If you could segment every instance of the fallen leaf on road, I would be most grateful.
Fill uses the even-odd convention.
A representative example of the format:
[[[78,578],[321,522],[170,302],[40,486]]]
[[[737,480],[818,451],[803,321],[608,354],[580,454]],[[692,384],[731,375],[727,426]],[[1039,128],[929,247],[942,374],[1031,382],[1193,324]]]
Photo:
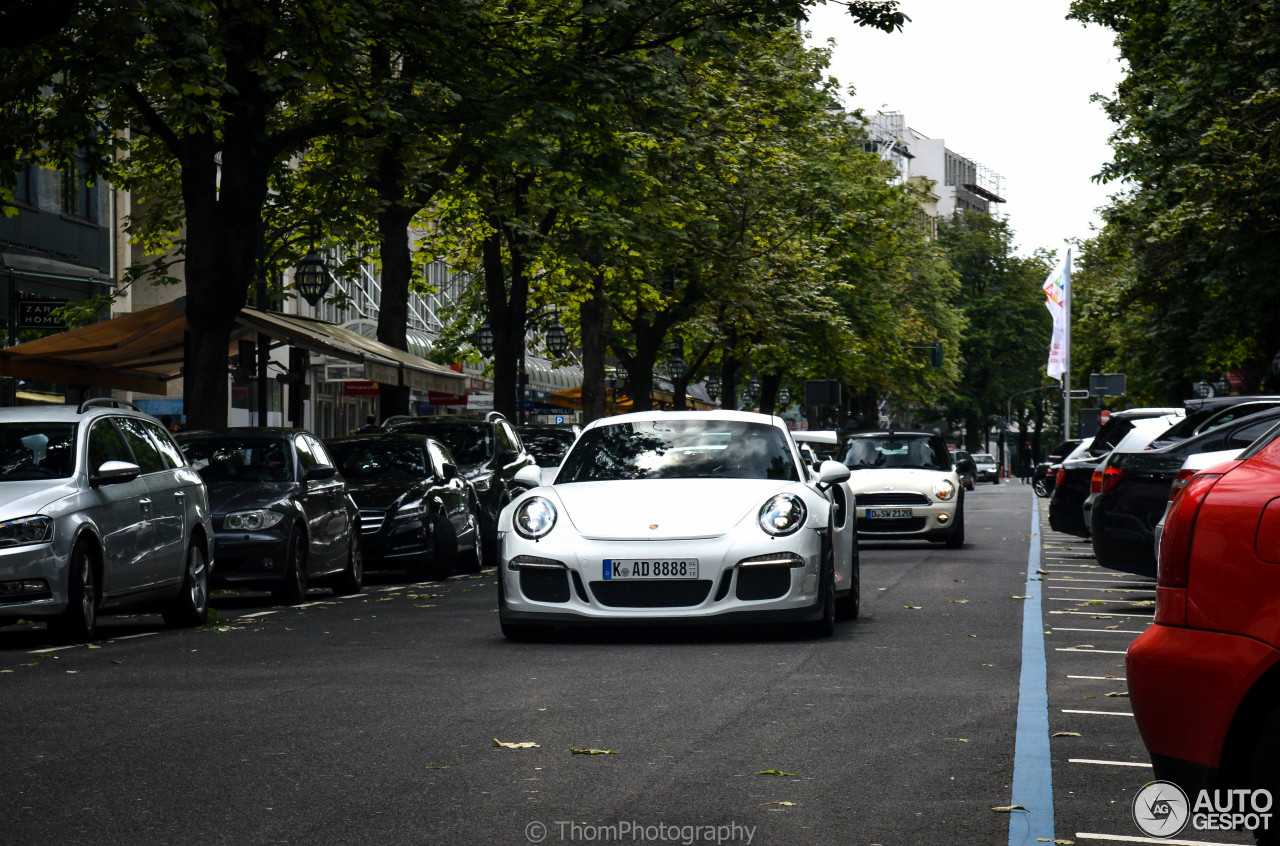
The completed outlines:
[[[1071,648],[1080,649],[1089,649],[1096,648],[1091,644],[1079,644]]]
[[[66,673],[69,674],[76,674],[80,672],[81,671],[75,670],[67,670]]]
[[[785,776],[797,776],[797,773],[784,772],[776,769],[768,769],[770,770],[759,771],[754,774],[760,775],[770,775],[782,777]]]
[[[976,634],[968,634],[967,637],[972,638],[977,638],[980,636]]]
[[[1042,569],[1037,569],[1035,572],[1038,574],[1043,575],[1047,575],[1049,571]]]
[[[1060,732],[1056,732],[1050,735],[1052,737],[1078,737],[1083,736],[1077,732],[1072,732],[1062,731]]]
[[[603,754],[617,754],[616,750],[608,750],[589,748],[583,748],[569,747],[569,751],[574,754],[596,755]]]
[[[1029,599],[1032,598],[1028,595],[1013,595],[1008,598],[1013,599]]]
[[[92,644],[88,644],[86,648],[93,649],[100,649],[101,647],[97,645]]]
[[[952,603],[959,604],[966,604],[970,601],[966,599],[954,599],[949,601]]]
[[[971,742],[969,739],[965,738],[957,738],[956,741],[959,742],[963,743],[967,743]]]
[[[1126,692],[1108,692],[1105,697],[1128,697],[1130,693]]]
[[[921,610],[923,606],[905,605],[902,607],[905,609],[917,610]]]
[[[1117,625],[1113,625],[1105,627],[1106,629],[1111,630],[1119,628],[1119,624],[1115,624]]]
[[[991,808],[992,812],[1003,813],[1011,813],[1016,810],[1026,811],[1027,810],[1024,806],[1018,805],[1010,805],[1008,806],[996,806]]]
[[[533,742],[516,742],[512,743],[500,741],[494,737],[493,742],[496,747],[512,749],[535,748],[540,747],[540,744]]]
[[[981,666],[988,667],[994,667],[995,665],[996,664],[991,664],[985,663]]]
[[[774,802],[765,802],[759,803],[763,806],[773,805],[786,806],[795,806],[796,803],[789,801],[776,801]]]
[[[116,659],[112,659],[111,658],[110,663],[116,665],[123,665],[125,662],[122,660]]]
[[[1074,846],[1075,841],[1065,839],[1037,838],[1037,842],[1043,842],[1057,844],[1057,846]]]
[[[447,765],[443,766],[433,765],[427,765],[424,769],[431,770],[438,770],[449,769],[452,767]]]

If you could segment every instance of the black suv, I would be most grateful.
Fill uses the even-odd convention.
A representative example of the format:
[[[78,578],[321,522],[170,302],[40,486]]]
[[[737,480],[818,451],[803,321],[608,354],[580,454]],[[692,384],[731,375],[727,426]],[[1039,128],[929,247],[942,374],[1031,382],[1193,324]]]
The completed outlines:
[[[495,411],[482,418],[465,416],[403,417],[389,418],[384,424],[388,431],[422,434],[441,442],[453,456],[463,476],[473,485],[479,500],[485,564],[490,566],[497,561],[497,517],[502,508],[527,488],[515,482],[515,475],[524,467],[535,465],[534,457],[527,451],[514,427],[503,415]]]

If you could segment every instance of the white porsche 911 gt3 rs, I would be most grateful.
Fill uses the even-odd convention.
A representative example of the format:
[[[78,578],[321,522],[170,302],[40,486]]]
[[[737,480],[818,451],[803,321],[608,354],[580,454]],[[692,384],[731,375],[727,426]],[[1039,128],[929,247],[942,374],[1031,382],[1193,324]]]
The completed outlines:
[[[504,635],[514,639],[542,634],[557,624],[736,622],[779,621],[807,624],[819,636],[833,634],[836,616],[856,617],[860,598],[855,520],[847,487],[848,467],[830,460],[808,468],[780,418],[747,412],[681,412],[641,412],[602,419],[587,426],[562,462],[552,484],[533,488],[504,508],[499,520],[499,615]],[[536,485],[535,471],[521,471]]]

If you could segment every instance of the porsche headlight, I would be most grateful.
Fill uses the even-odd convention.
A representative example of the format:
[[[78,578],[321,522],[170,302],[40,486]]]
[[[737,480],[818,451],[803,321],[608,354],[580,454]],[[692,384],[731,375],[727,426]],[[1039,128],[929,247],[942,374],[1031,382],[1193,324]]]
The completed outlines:
[[[553,504],[548,500],[542,497],[535,496],[525,500],[519,505],[513,517],[513,523],[516,533],[527,539],[537,540],[548,534],[554,526],[557,518],[557,513]]]
[[[232,530],[255,531],[273,527],[284,519],[284,515],[278,512],[262,509],[249,511],[230,513],[224,519],[224,528]]]
[[[950,501],[955,495],[956,489],[954,484],[949,479],[943,479],[936,482],[933,487],[934,494],[939,500],[946,501]]]
[[[807,513],[803,500],[792,494],[778,494],[768,500],[760,510],[757,522],[766,533],[776,536],[786,536],[795,533],[805,522]]]

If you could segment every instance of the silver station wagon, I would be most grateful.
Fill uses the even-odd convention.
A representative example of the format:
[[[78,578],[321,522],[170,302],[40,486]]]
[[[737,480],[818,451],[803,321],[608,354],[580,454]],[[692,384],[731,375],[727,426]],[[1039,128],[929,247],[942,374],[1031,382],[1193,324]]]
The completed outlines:
[[[155,419],[118,400],[95,399],[78,406],[0,408],[0,624],[18,619],[43,620],[64,640],[88,640],[94,636],[100,611],[142,608],[159,610],[170,625],[192,626],[203,622],[207,613],[209,576],[213,554],[213,535],[205,487],[166,430]]]

